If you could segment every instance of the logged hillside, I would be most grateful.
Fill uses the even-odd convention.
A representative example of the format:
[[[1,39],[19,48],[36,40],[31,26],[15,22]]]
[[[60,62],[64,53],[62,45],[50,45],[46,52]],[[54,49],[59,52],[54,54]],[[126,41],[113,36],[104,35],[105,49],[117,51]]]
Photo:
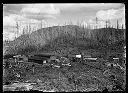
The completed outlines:
[[[52,41],[51,41],[43,47],[41,47],[43,48],[39,50],[41,51],[52,52],[52,51],[58,54],[64,55],[73,54],[77,54],[82,52],[80,51],[83,51],[88,48],[89,49],[98,47],[98,44],[100,43],[97,43],[94,41],[90,39],[84,38],[77,38],[73,36],[69,35],[62,35],[58,37]]]
[[[29,35],[22,35],[13,41],[6,44],[9,46],[9,47],[6,52],[8,54],[23,54],[37,52],[57,52],[61,53],[60,52],[65,54],[66,53],[74,52],[74,51],[78,52],[87,48],[97,48],[105,46],[111,44],[116,44],[114,43],[120,41],[124,40],[123,36],[124,34],[124,30],[119,30],[112,28],[94,29],[95,30],[87,29],[74,25],[68,25],[66,26],[56,26],[45,28],[40,29],[34,32]]]

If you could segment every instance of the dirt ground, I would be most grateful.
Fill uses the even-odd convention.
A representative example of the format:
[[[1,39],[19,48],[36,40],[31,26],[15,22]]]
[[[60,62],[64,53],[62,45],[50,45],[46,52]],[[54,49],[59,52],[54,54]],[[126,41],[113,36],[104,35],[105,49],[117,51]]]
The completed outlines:
[[[92,63],[81,64],[83,63],[72,63],[72,66],[64,66],[59,68],[46,65],[45,66],[43,65],[35,64],[35,66],[36,67],[32,68],[32,63],[24,63],[26,62],[22,63],[22,66],[18,65],[16,68],[14,63],[13,63],[11,68],[5,69],[4,68],[6,74],[3,78],[3,82],[5,85],[5,82],[11,82],[12,85],[15,81],[24,82],[28,81],[30,83],[36,83],[31,90],[51,90],[53,89],[60,92],[63,91],[102,91],[106,88],[108,88],[108,90],[113,91],[112,87],[109,86],[116,86],[117,84],[121,86],[120,90],[125,91],[124,84],[125,81],[123,77],[124,72],[121,69],[117,68],[111,68],[111,69],[106,66],[101,64],[102,63],[98,63],[95,65],[90,64]],[[109,73],[107,74],[103,74],[105,70],[109,70]],[[101,65],[100,69],[96,68]],[[34,68],[34,73],[33,71]],[[17,76],[20,75],[19,77]],[[6,92],[6,89],[5,90]]]

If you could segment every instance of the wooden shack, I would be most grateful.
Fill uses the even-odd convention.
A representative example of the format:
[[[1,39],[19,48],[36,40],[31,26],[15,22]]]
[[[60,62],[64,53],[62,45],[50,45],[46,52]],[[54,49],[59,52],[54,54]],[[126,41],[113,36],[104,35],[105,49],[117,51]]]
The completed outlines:
[[[18,58],[18,62],[19,61],[27,62],[28,61],[28,57],[24,55],[22,55]]]
[[[52,55],[48,54],[35,54],[28,57],[28,62],[34,62],[39,64],[43,64],[44,61],[48,61]]]

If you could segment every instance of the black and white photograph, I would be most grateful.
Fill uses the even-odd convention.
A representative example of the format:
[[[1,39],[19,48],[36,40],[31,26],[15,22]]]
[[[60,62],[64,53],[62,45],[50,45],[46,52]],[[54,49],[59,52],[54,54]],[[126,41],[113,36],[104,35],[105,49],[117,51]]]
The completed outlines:
[[[8,91],[31,91],[54,92],[104,92],[113,92],[117,91],[122,92],[126,92],[126,26],[125,3],[18,3],[3,4],[3,61],[3,71],[2,82],[3,92]]]

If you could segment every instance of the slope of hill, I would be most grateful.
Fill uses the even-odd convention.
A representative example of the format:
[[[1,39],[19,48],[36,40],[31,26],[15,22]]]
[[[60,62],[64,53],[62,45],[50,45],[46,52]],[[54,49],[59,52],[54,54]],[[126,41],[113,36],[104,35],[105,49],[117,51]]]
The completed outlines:
[[[85,29],[84,28],[74,25],[69,25],[65,26],[56,26],[45,28],[40,29],[34,32],[29,35],[22,35],[13,41],[9,43],[8,44],[9,47],[6,52],[8,54],[23,54],[35,52],[54,52],[52,51],[60,52],[60,49],[63,53],[67,53],[73,51],[77,51],[84,50],[88,48],[97,48],[101,46],[102,47],[107,45],[107,44],[111,43],[111,44],[117,41],[119,41],[118,38],[119,37],[122,39],[120,40],[124,39],[120,36],[123,36],[122,30],[118,31],[117,30],[112,28],[94,29],[95,30]]]
[[[6,53],[10,53],[8,54],[12,53],[17,54],[17,53],[32,52],[36,50],[38,50],[44,45],[48,42],[56,38],[61,34],[69,34],[69,33],[73,35],[75,34],[73,33],[75,29],[79,30],[78,26],[55,26],[53,27],[43,28],[38,30],[34,32],[29,35],[22,35],[16,39],[12,42],[8,44],[9,48],[8,48]]]

